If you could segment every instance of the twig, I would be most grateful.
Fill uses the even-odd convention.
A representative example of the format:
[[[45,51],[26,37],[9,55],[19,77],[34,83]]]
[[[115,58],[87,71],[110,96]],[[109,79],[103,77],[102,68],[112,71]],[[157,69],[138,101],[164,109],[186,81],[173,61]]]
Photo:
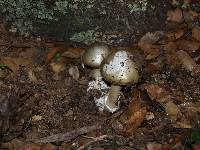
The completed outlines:
[[[84,145],[83,145],[76,150],[85,150],[86,149],[95,143],[100,141],[104,141],[106,137],[107,139],[108,135],[101,135],[103,136],[95,137],[96,138],[92,137],[93,141],[91,141],[87,143]]]
[[[28,140],[29,142],[40,143],[46,143],[55,142],[59,142],[63,141],[68,142],[80,135],[96,130],[101,128],[102,127],[98,125],[94,125],[92,126],[82,127],[82,128],[71,131],[66,133],[62,133],[49,136],[39,139],[32,139]]]

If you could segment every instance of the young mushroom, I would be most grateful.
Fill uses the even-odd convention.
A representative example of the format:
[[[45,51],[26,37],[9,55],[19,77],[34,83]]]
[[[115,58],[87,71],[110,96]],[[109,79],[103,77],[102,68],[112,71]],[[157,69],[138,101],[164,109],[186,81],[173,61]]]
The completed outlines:
[[[92,89],[96,89],[100,90],[103,89],[107,89],[108,87],[106,83],[102,80],[102,78],[100,70],[100,66],[103,60],[110,54],[110,50],[108,46],[106,44],[97,42],[95,43],[93,43],[85,52],[82,57],[82,60],[83,64],[94,69],[91,71],[91,75],[95,81],[89,83],[89,87],[91,85],[88,90]]]
[[[129,85],[138,82],[139,78],[138,65],[133,59],[133,55],[129,52],[125,50],[118,50],[118,51],[111,53],[104,61],[101,66],[101,72],[104,79],[111,83],[111,87],[108,93],[108,96],[106,102],[105,100],[105,104],[107,108],[110,112],[113,112],[117,110],[118,108],[118,100],[120,95],[121,85]]]

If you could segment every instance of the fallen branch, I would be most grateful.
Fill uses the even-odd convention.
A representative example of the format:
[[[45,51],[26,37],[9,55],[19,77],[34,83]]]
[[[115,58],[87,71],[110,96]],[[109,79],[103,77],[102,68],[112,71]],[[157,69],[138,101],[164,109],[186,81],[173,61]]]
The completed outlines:
[[[49,136],[39,139],[31,139],[27,141],[29,142],[40,143],[44,143],[59,142],[63,141],[68,142],[80,135],[91,132],[92,131],[96,130],[101,128],[101,126],[97,125],[92,125],[94,126],[89,126],[80,128],[66,133],[62,133]]]

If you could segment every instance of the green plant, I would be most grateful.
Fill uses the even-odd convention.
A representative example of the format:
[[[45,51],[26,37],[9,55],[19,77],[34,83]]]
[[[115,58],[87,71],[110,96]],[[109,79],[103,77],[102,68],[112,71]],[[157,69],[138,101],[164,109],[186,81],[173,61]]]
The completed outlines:
[[[5,64],[0,64],[0,70],[2,70],[6,68],[8,66]]]

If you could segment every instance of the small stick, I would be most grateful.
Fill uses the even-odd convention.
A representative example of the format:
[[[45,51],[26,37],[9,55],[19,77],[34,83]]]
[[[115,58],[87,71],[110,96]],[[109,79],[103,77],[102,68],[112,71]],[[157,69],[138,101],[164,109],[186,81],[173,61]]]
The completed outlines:
[[[44,143],[59,142],[63,141],[68,142],[80,135],[96,130],[101,128],[101,126],[97,125],[93,125],[91,126],[83,127],[79,129],[74,130],[66,133],[62,133],[49,136],[39,139],[32,139],[28,140],[29,142],[40,143]]]
[[[106,138],[109,136],[107,135],[103,135],[98,137],[92,138],[94,140],[89,142],[84,145],[83,145],[76,150],[84,150],[89,147],[93,144],[100,141],[105,141],[105,137]]]

